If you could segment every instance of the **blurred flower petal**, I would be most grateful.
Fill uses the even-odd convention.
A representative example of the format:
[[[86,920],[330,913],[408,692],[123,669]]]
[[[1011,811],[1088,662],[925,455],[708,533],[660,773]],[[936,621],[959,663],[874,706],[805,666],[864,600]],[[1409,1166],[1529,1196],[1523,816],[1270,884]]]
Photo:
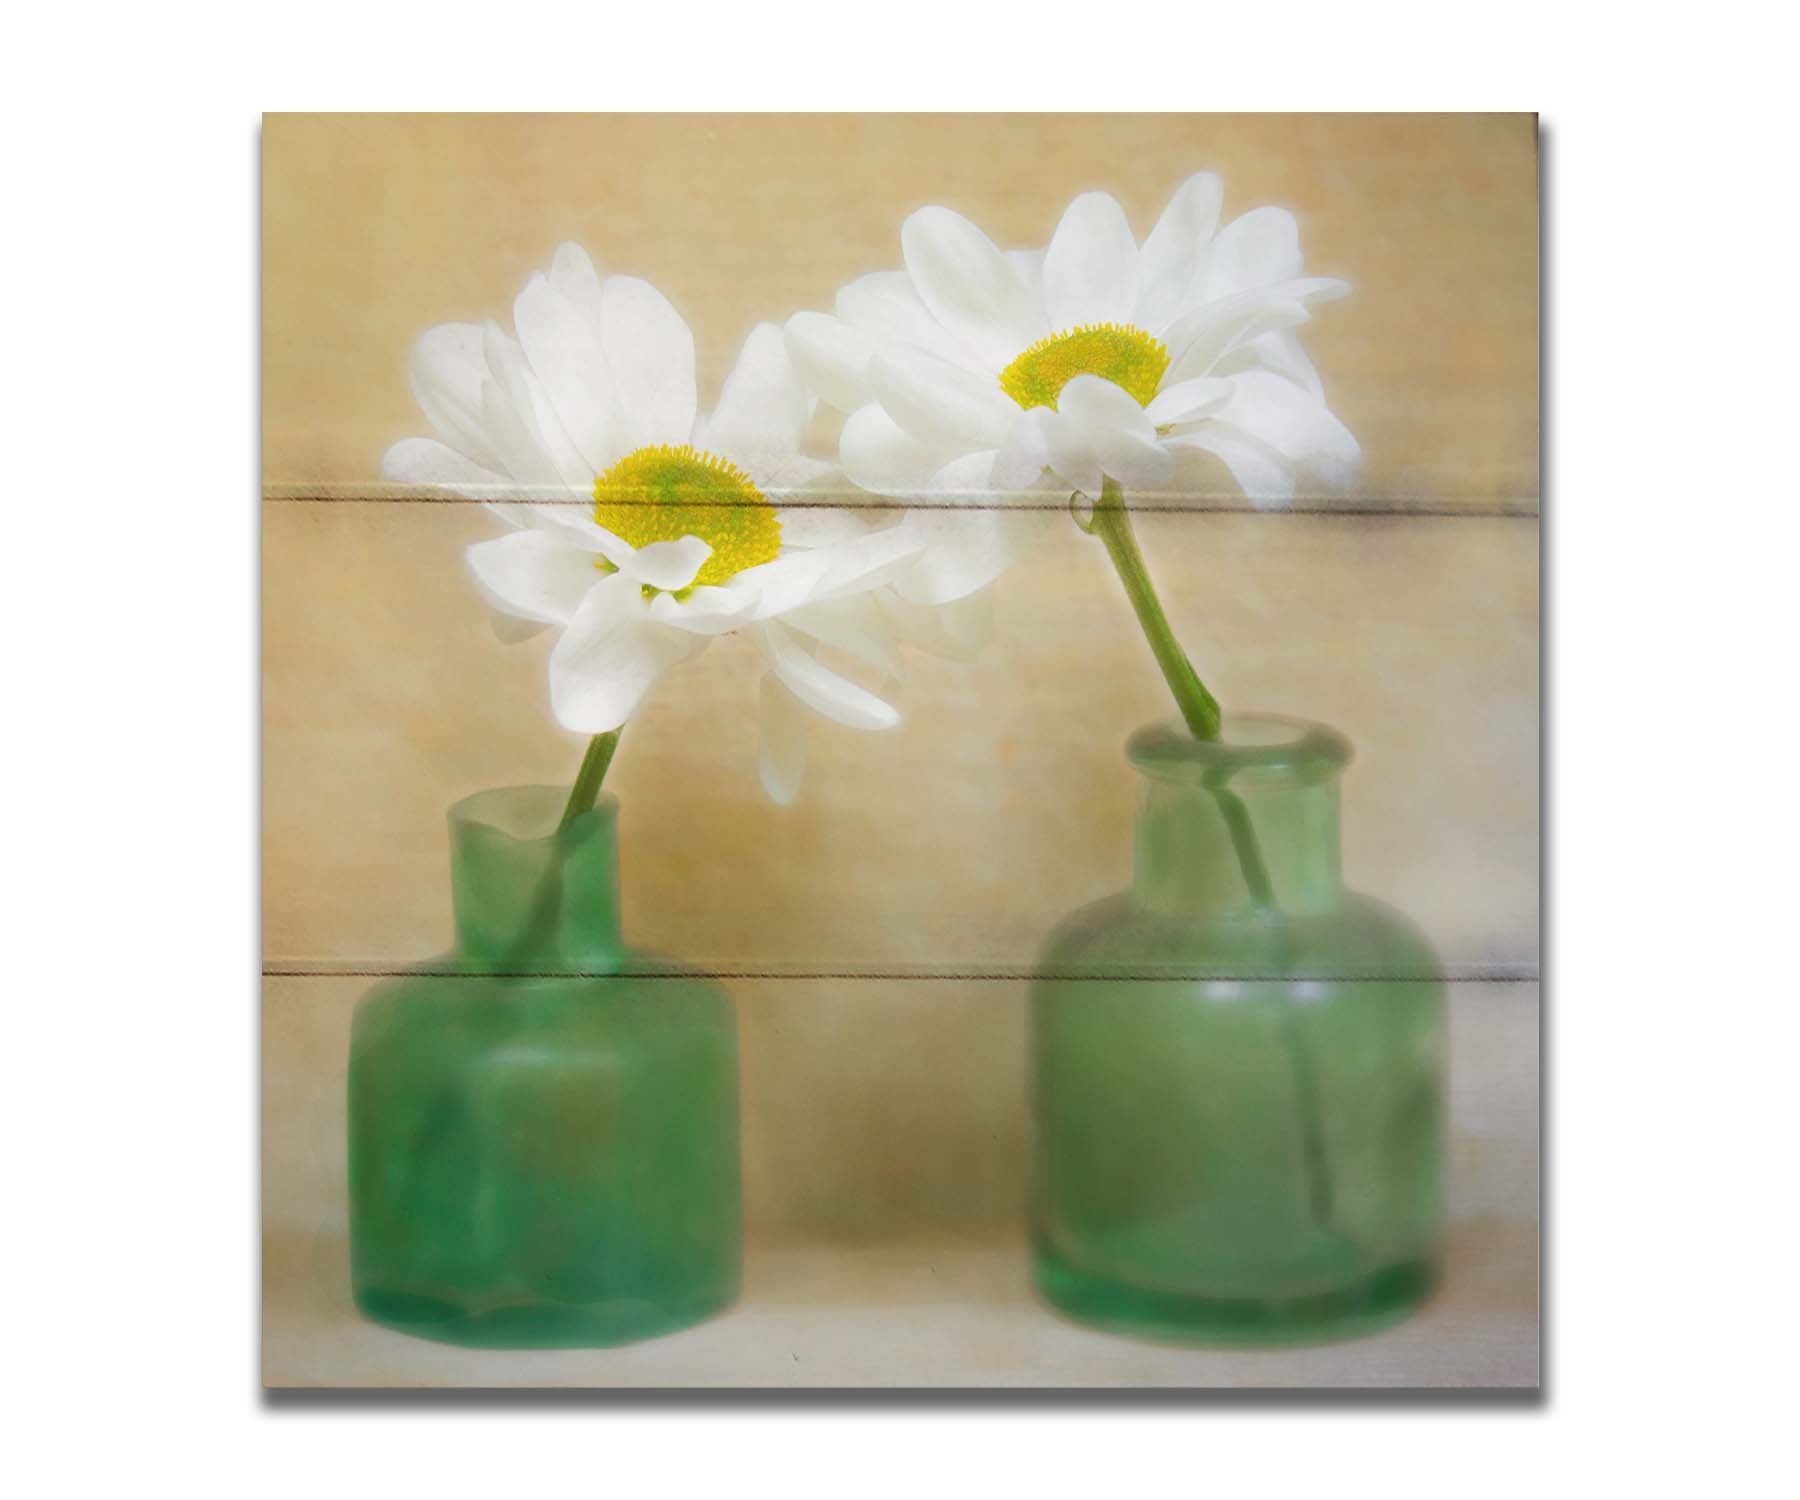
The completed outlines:
[[[803,646],[796,635],[782,623],[771,620],[762,626],[762,637],[773,669],[793,695],[808,707],[848,727],[867,730],[892,728],[901,716],[887,703],[819,663]]]
[[[790,805],[798,792],[806,767],[808,727],[804,707],[774,672],[763,674],[759,689],[759,776],[766,793],[779,805]]]
[[[1082,325],[1130,322],[1138,299],[1139,251],[1123,209],[1109,193],[1091,192],[1077,197],[1065,212],[1044,256],[1042,294],[1050,328],[1060,331]]]

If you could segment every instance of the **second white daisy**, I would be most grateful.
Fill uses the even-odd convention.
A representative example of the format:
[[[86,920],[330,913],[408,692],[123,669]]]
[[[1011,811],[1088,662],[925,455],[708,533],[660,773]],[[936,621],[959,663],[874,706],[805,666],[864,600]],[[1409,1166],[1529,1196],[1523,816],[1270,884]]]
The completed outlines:
[[[1305,478],[1331,488],[1346,483],[1360,455],[1355,439],[1330,411],[1296,333],[1316,305],[1346,293],[1344,281],[1304,276],[1297,224],[1282,208],[1257,208],[1219,229],[1222,188],[1217,176],[1201,173],[1183,184],[1140,247],[1117,200],[1104,193],[1086,193],[1071,203],[1044,252],[1001,252],[977,226],[946,207],[921,208],[901,228],[904,270],[869,274],[841,289],[834,316],[800,312],[786,324],[787,345],[808,385],[847,414],[839,449],[844,470],[856,484],[885,495],[977,505],[1038,488],[1098,496],[1108,476],[1134,494],[1193,493],[1205,478],[1180,471],[1186,460],[1218,461],[1255,505],[1287,503]],[[976,587],[1004,566],[1015,529],[990,521],[970,535],[974,523],[940,523],[968,552],[959,584]]]

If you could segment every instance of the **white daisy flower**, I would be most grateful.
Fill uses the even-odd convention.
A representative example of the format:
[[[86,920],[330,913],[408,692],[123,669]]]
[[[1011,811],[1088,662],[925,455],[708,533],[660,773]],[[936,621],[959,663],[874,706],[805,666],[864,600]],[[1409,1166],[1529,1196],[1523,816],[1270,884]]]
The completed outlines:
[[[839,445],[843,470],[856,484],[877,493],[945,502],[1040,489],[1099,496],[1106,476],[1138,495],[1192,492],[1205,476],[1180,472],[1188,463],[1221,461],[1254,505],[1291,502],[1302,478],[1335,487],[1348,480],[1360,456],[1357,442],[1325,404],[1319,379],[1295,336],[1313,306],[1348,292],[1343,281],[1305,277],[1295,219],[1279,207],[1254,209],[1219,230],[1221,179],[1201,173],[1182,185],[1141,247],[1117,202],[1108,193],[1085,193],[1068,207],[1046,251],[1002,253],[975,224],[944,207],[921,208],[901,228],[905,270],[869,274],[839,291],[835,315],[797,313],[786,325],[787,346],[809,387],[848,415]],[[935,518],[936,537],[901,586],[917,599],[944,599],[988,581],[1009,562],[1026,535],[1016,517],[991,512]]]
[[[727,632],[741,631],[758,642],[769,668],[761,683],[762,779],[776,801],[792,800],[805,764],[804,707],[856,729],[885,729],[899,721],[893,706],[818,659],[823,644],[896,674],[895,646],[903,627],[868,596],[924,545],[907,526],[815,503],[778,508],[774,499],[802,490],[825,496],[836,469],[802,454],[802,434],[813,407],[772,324],[751,333],[710,417],[697,417],[693,335],[671,304],[650,283],[628,276],[601,277],[580,247],[566,243],[514,302],[515,338],[494,325],[444,324],[423,336],[411,361],[412,390],[440,439],[403,440],[383,460],[388,478],[481,499],[515,529],[467,549],[470,570],[514,639],[547,627],[561,630],[549,663],[552,711],[565,728],[592,735],[619,728],[662,674]]]

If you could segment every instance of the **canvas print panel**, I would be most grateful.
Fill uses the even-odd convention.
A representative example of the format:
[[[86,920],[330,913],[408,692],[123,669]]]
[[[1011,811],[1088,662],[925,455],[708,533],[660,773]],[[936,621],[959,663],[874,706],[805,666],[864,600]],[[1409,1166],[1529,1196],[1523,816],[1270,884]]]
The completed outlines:
[[[1536,1382],[1538,641],[1536,138],[1528,117],[274,117],[264,136],[264,1377],[274,1385],[1512,1386]]]

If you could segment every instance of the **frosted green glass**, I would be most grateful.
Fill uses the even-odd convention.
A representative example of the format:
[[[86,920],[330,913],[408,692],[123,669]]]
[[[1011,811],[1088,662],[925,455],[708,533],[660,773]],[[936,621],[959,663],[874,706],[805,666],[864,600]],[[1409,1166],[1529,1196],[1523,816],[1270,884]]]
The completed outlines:
[[[1140,731],[1128,749],[1144,780],[1132,889],[1073,914],[1052,933],[1041,955],[1032,992],[1034,1131],[1033,1247],[1035,1283],[1052,1304],[1084,1322],[1191,1342],[1249,1344],[1324,1340],[1364,1332],[1401,1318],[1432,1290],[1444,1221],[1446,1005],[1438,962],[1424,936],[1395,910],[1344,889],[1338,871],[1338,780],[1350,747],[1330,729],[1265,716],[1227,717],[1221,741],[1198,743],[1178,724]],[[1274,899],[1253,901],[1233,818],[1250,829]]]
[[[734,1011],[716,985],[629,949],[619,937],[615,802],[609,795],[558,835],[551,834],[567,790],[540,786],[487,792],[460,803],[450,813],[456,942],[453,952],[371,992],[355,1015],[349,1074],[349,1160],[353,1286],[358,1305],[371,1319],[428,1338],[489,1347],[603,1346],[649,1337],[701,1320],[732,1302],[740,1282],[741,1234],[738,1080]]]

